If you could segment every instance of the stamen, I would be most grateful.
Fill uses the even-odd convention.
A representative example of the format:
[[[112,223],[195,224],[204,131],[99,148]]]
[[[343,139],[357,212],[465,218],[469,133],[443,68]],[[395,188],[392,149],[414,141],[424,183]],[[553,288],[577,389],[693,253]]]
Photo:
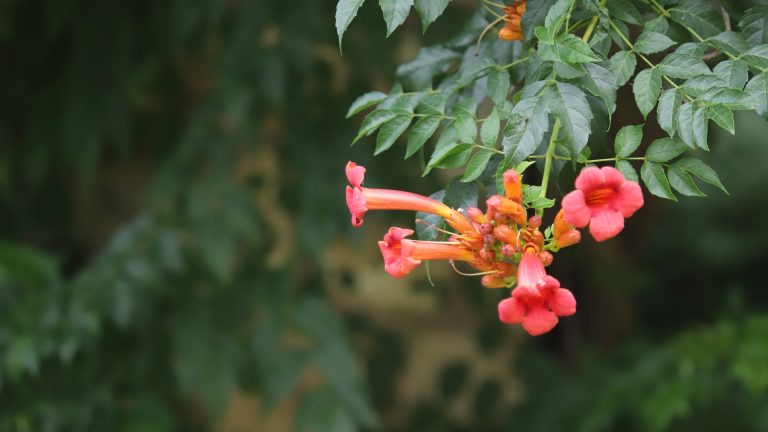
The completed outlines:
[[[449,260],[450,265],[451,265],[455,272],[463,276],[481,276],[493,274],[498,274],[503,272],[500,270],[492,270],[484,272],[472,273],[466,273],[459,271],[455,265],[454,260]]]

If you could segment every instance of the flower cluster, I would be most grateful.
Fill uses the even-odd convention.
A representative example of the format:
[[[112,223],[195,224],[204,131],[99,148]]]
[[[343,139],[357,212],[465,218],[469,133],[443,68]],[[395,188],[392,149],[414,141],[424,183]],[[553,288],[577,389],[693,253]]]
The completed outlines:
[[[643,205],[643,196],[638,184],[626,180],[620,172],[611,167],[586,167],[576,179],[576,189],[565,196],[550,230],[541,231],[542,219],[538,214],[528,215],[530,210],[523,203],[523,181],[517,171],[509,170],[503,174],[504,195],[492,195],[486,201],[486,211],[473,207],[465,210],[455,209],[428,197],[403,191],[362,187],[365,168],[350,161],[345,168],[349,184],[346,188],[346,198],[354,226],[362,226],[364,214],[369,210],[399,210],[420,211],[440,216],[453,231],[446,231],[447,241],[422,241],[410,239],[413,229],[391,227],[379,243],[387,273],[398,278],[407,275],[424,260],[462,261],[478,271],[470,275],[482,276],[481,283],[488,288],[502,288],[515,286],[510,297],[500,302],[498,311],[501,322],[521,325],[531,336],[549,332],[558,323],[558,317],[573,315],[576,309],[576,300],[570,291],[561,287],[559,281],[545,272],[554,259],[552,253],[581,241],[580,229],[589,225],[591,235],[599,242],[617,235],[624,228],[624,221]]]
[[[524,39],[523,29],[521,24],[522,16],[525,12],[526,8],[526,0],[518,0],[510,5],[503,7],[504,14],[503,21],[505,22],[505,26],[499,30],[498,36],[501,40],[512,41]]]

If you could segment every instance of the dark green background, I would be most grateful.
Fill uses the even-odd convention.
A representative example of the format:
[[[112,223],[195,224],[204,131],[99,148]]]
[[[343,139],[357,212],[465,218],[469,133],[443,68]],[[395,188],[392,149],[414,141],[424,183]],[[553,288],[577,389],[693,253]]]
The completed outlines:
[[[731,196],[707,187],[710,197],[673,203],[650,197],[619,237],[598,246],[590,239],[557,255],[551,271],[579,300],[579,311],[549,334],[535,339],[496,320],[496,304],[506,292],[482,289],[478,280],[454,275],[445,263],[432,264],[433,288],[420,268],[402,283],[385,275],[375,242],[391,224],[411,226],[412,214],[370,213],[363,228],[353,229],[343,200],[343,164],[352,159],[369,167],[365,184],[429,194],[444,187],[455,173],[438,173],[422,179],[417,159],[402,162],[402,146],[373,160],[371,138],[349,148],[360,119],[344,120],[345,109],[356,96],[371,89],[389,90],[397,64],[410,58],[422,43],[436,43],[455,33],[478,5],[470,2],[454,3],[423,38],[414,15],[388,40],[376,4],[366,4],[346,35],[342,57],[333,26],[334,1],[180,1],[1,0],[0,11],[0,431],[176,431],[521,430],[532,431],[589,430],[768,430],[768,288],[766,284],[768,125],[753,115],[737,116],[737,136],[711,132],[711,154],[702,155],[719,173]],[[609,138],[621,125],[641,122],[629,93],[621,93]],[[593,143],[598,154],[607,141],[596,132]],[[647,143],[661,131],[651,124],[645,130]],[[558,195],[570,187],[563,178]]]

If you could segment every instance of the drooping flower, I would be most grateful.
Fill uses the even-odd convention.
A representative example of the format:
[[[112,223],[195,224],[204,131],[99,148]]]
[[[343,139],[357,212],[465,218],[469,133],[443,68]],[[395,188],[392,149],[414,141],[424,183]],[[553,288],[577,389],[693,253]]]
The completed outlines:
[[[504,27],[499,31],[498,36],[500,39],[508,41],[522,40],[524,39],[524,35],[521,23],[522,16],[525,12],[526,8],[526,0],[517,0],[511,5],[504,7],[504,20],[506,23]]]
[[[364,214],[369,210],[399,210],[420,211],[438,215],[444,218],[449,225],[461,233],[474,230],[470,221],[461,213],[438,201],[421,195],[403,191],[395,190],[366,188],[362,186],[364,178],[365,168],[349,161],[345,170],[349,184],[346,188],[346,200],[351,216],[352,225],[357,227],[362,225]]]
[[[643,205],[643,195],[638,183],[626,180],[624,176],[616,169],[612,167],[587,167],[581,171],[575,182],[576,189],[565,196],[562,202],[562,208],[564,212],[564,219],[567,223],[579,228],[590,226],[590,232],[596,241],[603,241],[613,237],[623,230],[624,224],[624,219],[629,217]]]
[[[521,323],[524,330],[533,336],[540,335],[549,331],[559,322],[558,317],[573,315],[576,310],[576,300],[570,291],[560,287],[559,281],[553,277],[547,275],[544,266],[535,253],[524,253],[518,266],[517,287],[513,290],[510,298],[501,301],[498,306],[499,317],[502,322],[513,324]]]
[[[378,243],[385,263],[385,271],[391,275],[398,278],[405,276],[424,260],[443,260],[474,261],[478,259],[474,252],[466,248],[461,242],[418,241],[405,238],[413,234],[413,230],[396,227],[391,227],[383,239]]]

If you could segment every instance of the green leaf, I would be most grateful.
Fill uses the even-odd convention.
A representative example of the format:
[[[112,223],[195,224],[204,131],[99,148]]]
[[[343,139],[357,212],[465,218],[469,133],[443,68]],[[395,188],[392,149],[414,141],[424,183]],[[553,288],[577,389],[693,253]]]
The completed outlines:
[[[662,129],[666,131],[673,138],[678,128],[678,117],[683,95],[681,91],[676,88],[664,90],[659,99],[657,110],[657,117],[658,123]]]
[[[534,33],[533,30],[537,27],[544,25],[545,18],[554,5],[555,0],[540,0],[527,3],[525,12],[522,17],[522,28],[523,28],[526,40],[530,40]]]
[[[446,194],[443,202],[447,205],[455,209],[466,209],[472,207],[477,207],[478,203],[478,193],[477,186],[473,184],[469,184],[462,182],[457,178],[453,178],[446,189]]]
[[[444,92],[437,92],[432,94],[428,94],[422,98],[420,98],[416,109],[420,114],[436,115],[440,116],[444,114],[446,104],[449,96]]]
[[[456,115],[455,124],[457,135],[460,142],[473,144],[475,142],[477,134],[477,127],[475,118],[465,113]]]
[[[662,74],[674,78],[687,79],[695,77],[699,75],[708,75],[712,73],[704,62],[698,57],[692,55],[676,53],[671,53],[657,66]]]
[[[676,44],[677,43],[664,34],[653,31],[643,31],[634,43],[635,50],[636,50],[644,54],[651,54],[660,52]]]
[[[421,49],[414,59],[398,67],[396,73],[399,78],[415,88],[419,89],[428,88],[432,86],[433,77],[437,74],[445,72],[456,59],[460,58],[460,54],[452,50],[439,47],[426,47]]]
[[[550,109],[554,116],[560,120],[561,126],[561,135],[571,152],[571,157],[575,160],[586,145],[591,131],[590,122],[593,116],[585,95],[579,88],[571,84],[557,82],[554,86],[546,87],[546,93]]]
[[[714,104],[725,106],[732,110],[752,110],[758,108],[758,103],[756,99],[750,95],[750,93],[744,91],[731,88],[726,88],[719,91],[709,98],[708,101]]]
[[[687,196],[697,196],[702,197],[707,195],[700,191],[692,177],[685,170],[674,166],[669,168],[668,173],[669,182],[672,187],[680,193]]]
[[[590,46],[579,38],[572,34],[564,34],[557,37],[554,44],[539,43],[538,53],[541,58],[546,61],[573,63],[584,63],[600,61],[600,58],[592,50]]]
[[[613,73],[609,70],[598,64],[589,63],[584,66],[588,72],[584,79],[584,88],[594,95],[602,99],[606,106],[610,117],[616,108],[616,93],[617,87],[616,80]]]
[[[413,4],[413,0],[379,0],[379,4],[387,27],[387,37],[398,27],[404,22],[408,15]]]
[[[757,103],[755,110],[758,115],[768,119],[768,74],[764,72],[754,76],[746,85],[745,91],[755,99]]]
[[[705,108],[697,106],[693,108],[692,119],[692,128],[694,141],[696,146],[708,151],[708,119]]]
[[[720,180],[716,172],[706,164],[700,160],[688,157],[678,160],[672,166],[680,168],[694,175],[703,181],[717,187],[725,193],[729,194],[728,192]]]
[[[335,22],[339,43],[340,50],[342,43],[342,37],[349,25],[356,15],[359,8],[363,5],[364,0],[339,0],[337,4],[335,16]]]
[[[725,31],[709,39],[708,42],[721,52],[733,55],[738,55],[747,50],[749,47],[743,36],[738,33],[731,31]]]
[[[415,122],[410,131],[408,136],[407,147],[405,158],[407,159],[417,152],[436,131],[441,121],[441,117],[435,116],[427,116],[429,117],[424,117]]]
[[[768,44],[761,44],[763,45],[758,45],[751,48],[742,54],[740,58],[747,63],[752,66],[758,69],[764,69],[768,68]]]
[[[500,120],[498,112],[495,107],[484,121],[481,128],[481,141],[485,147],[491,148],[495,148],[496,146],[500,128]]]
[[[723,31],[723,23],[722,18],[719,12],[711,6],[709,2],[698,0],[683,0],[676,8],[669,10],[670,17],[675,21],[685,26],[690,27],[702,37],[707,38],[717,35]]]
[[[394,143],[407,129],[413,117],[409,115],[399,115],[394,118],[383,125],[378,134],[374,155],[377,155],[389,149]]]
[[[638,175],[631,163],[625,160],[618,160],[615,166],[617,170],[621,172],[627,180],[632,181],[638,182],[639,180]]]
[[[367,93],[360,96],[353,102],[348,111],[345,118],[349,118],[365,109],[377,104],[385,99],[388,96],[384,92],[373,91],[368,93]]]
[[[437,240],[441,232],[436,229],[441,227],[444,223],[443,219],[438,215],[422,212],[417,212],[415,216],[415,229],[418,240],[431,241]],[[445,190],[439,190],[428,197],[442,203],[446,194]]]
[[[729,88],[740,90],[742,90],[747,82],[748,78],[748,66],[745,62],[738,60],[727,60],[719,63],[713,68],[713,73],[725,82]]]
[[[614,144],[615,155],[620,158],[625,158],[630,156],[638,148],[641,143],[643,135],[643,124],[637,125],[630,125],[622,127],[617,134]]]
[[[678,129],[679,133],[678,136],[685,144],[691,148],[695,148],[696,145],[693,130],[693,104],[688,103],[681,105],[678,111]]]
[[[644,22],[642,16],[639,10],[628,0],[611,0],[606,3],[610,16],[634,25],[640,25]]]
[[[683,88],[686,94],[698,98],[707,99],[723,88],[727,88],[727,84],[725,81],[714,75],[701,75],[688,80],[683,84]]]
[[[629,51],[619,51],[611,57],[609,69],[612,71],[616,79],[617,86],[621,86],[625,85],[634,73],[636,66],[636,58],[635,54]]]
[[[565,20],[569,11],[576,0],[558,0],[549,10],[546,15],[544,22],[545,27],[549,28],[554,32],[556,32]]]
[[[661,73],[655,68],[643,69],[635,78],[633,86],[633,91],[636,103],[645,119],[648,114],[654,107],[659,96],[661,88]]]
[[[508,71],[504,69],[497,68],[492,70],[488,75],[487,82],[487,87],[488,93],[492,101],[497,105],[502,105],[507,98],[510,87],[510,77]]]
[[[445,168],[456,164],[454,162],[462,162],[465,152],[467,158],[472,148],[472,144],[464,143],[460,143],[457,138],[456,128],[452,125],[445,129],[441,135],[431,156],[423,175],[427,175],[433,168],[440,167]],[[450,161],[455,157],[459,157],[458,160]]]
[[[481,149],[471,157],[468,163],[464,174],[461,180],[463,182],[471,182],[478,178],[483,172],[494,153],[491,150]]]
[[[652,142],[647,151],[645,156],[647,161],[656,162],[666,162],[678,156],[689,149],[682,141],[672,138],[661,138]]]
[[[646,161],[641,168],[641,177],[646,187],[650,193],[656,196],[676,201],[677,200],[672,191],[668,180],[661,165],[657,163]]]
[[[751,46],[768,43],[768,15],[768,7],[764,6],[756,6],[749,9],[742,18],[739,23],[739,27],[743,36],[745,37],[747,43]]]
[[[724,129],[733,135],[735,132],[735,128],[734,117],[732,111],[726,107],[722,106],[715,105],[707,106],[707,114],[709,118],[717,123],[720,127]]]
[[[352,144],[356,143],[359,139],[372,133],[382,125],[396,117],[398,115],[392,111],[381,109],[376,109],[367,115],[364,119],[359,130],[358,134],[353,141]]]
[[[430,24],[434,22],[443,13],[450,1],[451,0],[415,0],[415,7],[421,17],[422,31],[425,32]]]
[[[537,93],[521,100],[513,109],[513,117],[517,117],[517,121],[512,121],[505,131],[502,143],[505,155],[512,160],[512,164],[521,162],[535,152],[549,127],[549,107],[542,93]],[[528,87],[536,87],[539,91],[542,86],[541,82]]]

